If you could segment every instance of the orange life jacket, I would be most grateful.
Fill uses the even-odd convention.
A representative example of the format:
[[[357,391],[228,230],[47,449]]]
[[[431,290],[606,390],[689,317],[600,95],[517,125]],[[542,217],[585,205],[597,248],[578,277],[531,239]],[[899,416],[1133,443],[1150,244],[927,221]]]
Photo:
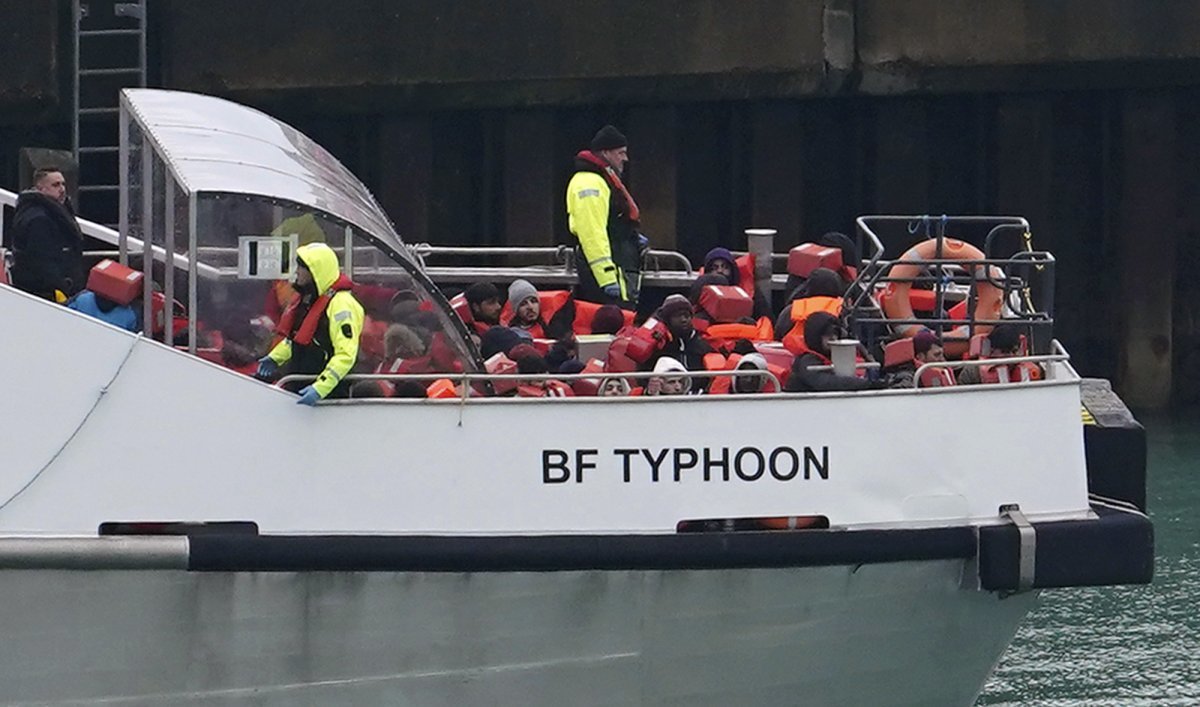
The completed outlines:
[[[793,326],[783,339],[784,347],[794,354],[799,355],[809,350],[804,342],[804,325],[807,319],[812,313],[820,311],[827,312],[835,317],[840,316],[844,300],[840,297],[813,296],[794,300],[791,305],[790,316]]]

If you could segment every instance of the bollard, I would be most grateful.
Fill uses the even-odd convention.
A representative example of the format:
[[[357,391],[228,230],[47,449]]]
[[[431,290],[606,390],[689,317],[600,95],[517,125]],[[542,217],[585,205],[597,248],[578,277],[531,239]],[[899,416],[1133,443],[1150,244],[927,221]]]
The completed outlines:
[[[841,376],[856,376],[856,357],[858,342],[852,339],[838,339],[830,342],[831,360],[835,374]]]
[[[761,292],[770,302],[772,291],[772,261],[774,241],[777,234],[777,229],[762,229],[752,228],[744,230],[747,237],[747,250],[754,256],[755,262],[754,278],[756,292]]]

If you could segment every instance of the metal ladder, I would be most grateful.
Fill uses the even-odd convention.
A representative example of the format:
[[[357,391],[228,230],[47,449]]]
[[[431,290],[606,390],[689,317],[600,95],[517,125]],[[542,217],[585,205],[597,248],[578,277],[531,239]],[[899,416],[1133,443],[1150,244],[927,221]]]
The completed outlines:
[[[145,87],[147,77],[146,0],[73,0],[74,76],[72,150],[79,169],[78,212],[93,221],[115,226],[118,220],[119,89],[126,87]]]

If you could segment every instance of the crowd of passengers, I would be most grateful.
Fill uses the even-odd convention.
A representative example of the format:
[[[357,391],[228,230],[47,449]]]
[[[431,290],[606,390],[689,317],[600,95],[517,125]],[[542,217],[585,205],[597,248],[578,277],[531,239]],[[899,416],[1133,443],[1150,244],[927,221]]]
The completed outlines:
[[[762,294],[754,291],[752,259],[718,247],[709,252],[687,295],[671,294],[648,316],[639,317],[632,308],[585,300],[569,290],[539,291],[525,279],[514,280],[503,290],[490,283],[477,283],[451,298],[451,306],[484,361],[487,372],[512,376],[470,385],[467,395],[533,397],[741,394],[835,391],[1015,381],[1041,378],[1041,369],[1032,363],[971,366],[956,376],[950,368],[920,366],[947,360],[944,347],[934,331],[922,329],[887,345],[881,367],[860,366],[854,375],[838,374],[831,365],[830,342],[844,337],[840,315],[853,270],[817,267],[795,279],[793,290],[781,312],[773,317]],[[316,391],[320,397],[387,398],[459,398],[465,393],[455,377],[439,378],[432,374],[461,373],[463,366],[432,303],[422,299],[410,284],[388,289],[350,284],[354,296],[368,303],[371,315],[362,315],[356,360],[348,372],[392,374],[391,378],[354,382],[328,379],[329,391]],[[1021,355],[1025,347],[1020,328],[1004,323],[977,337],[964,358],[997,358]],[[286,360],[276,348],[259,362],[256,373],[266,380],[277,378]],[[308,257],[302,257],[298,289],[313,278],[304,274]],[[865,350],[859,351],[860,364],[872,360]],[[286,310],[268,313],[288,322]],[[284,331],[295,324],[280,326],[278,336],[287,341]],[[695,371],[715,372],[713,376],[688,376]],[[335,326],[328,335],[339,336]]]
[[[845,336],[840,315],[854,271],[821,267],[793,277],[791,293],[779,314],[769,311],[766,297],[754,290],[752,257],[717,248],[709,252],[687,295],[671,294],[647,317],[614,303],[589,302],[570,290],[540,291],[523,278],[513,281],[503,291],[490,283],[476,283],[450,299],[451,307],[483,359],[488,373],[514,376],[471,385],[467,395],[533,397],[741,394],[839,391],[1023,381],[1041,378],[1043,371],[1035,362],[971,366],[958,370],[922,365],[946,361],[946,351],[936,333],[926,328],[886,344],[880,366],[859,366],[853,376],[833,371],[830,343]],[[218,362],[270,382],[292,372],[318,378],[292,387],[308,405],[326,397],[381,398],[459,398],[464,392],[455,378],[435,375],[464,372],[462,351],[448,339],[448,321],[407,277],[389,287],[355,283],[340,272],[336,254],[322,242],[301,247],[296,280],[274,282],[252,327],[256,334],[218,341]],[[101,285],[114,277],[127,288],[127,298],[141,291],[140,277],[130,284],[123,268],[105,260],[89,279],[101,292],[84,288],[67,303],[100,303],[100,317],[114,324],[113,312],[131,318],[125,328],[137,328],[138,302],[112,302],[117,295]],[[991,359],[1024,356],[1025,340],[1017,324],[1002,324],[976,337],[961,357]],[[388,379],[346,380],[350,373],[391,374]],[[858,363],[873,359],[860,345]],[[698,370],[720,374],[700,377],[687,375]],[[115,276],[99,277],[107,269],[119,269]],[[839,242],[834,233],[822,240]]]

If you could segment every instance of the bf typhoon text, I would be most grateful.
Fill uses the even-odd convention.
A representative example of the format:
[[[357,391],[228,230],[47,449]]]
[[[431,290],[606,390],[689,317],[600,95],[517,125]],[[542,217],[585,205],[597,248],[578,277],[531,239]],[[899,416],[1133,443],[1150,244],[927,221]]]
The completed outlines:
[[[624,483],[765,481],[770,480],[785,482],[796,480],[829,479],[829,446],[800,448],[781,446],[773,449],[716,447],[692,448],[617,448],[604,453],[598,449],[545,449],[541,452],[543,484],[579,483],[598,474],[620,474]]]

